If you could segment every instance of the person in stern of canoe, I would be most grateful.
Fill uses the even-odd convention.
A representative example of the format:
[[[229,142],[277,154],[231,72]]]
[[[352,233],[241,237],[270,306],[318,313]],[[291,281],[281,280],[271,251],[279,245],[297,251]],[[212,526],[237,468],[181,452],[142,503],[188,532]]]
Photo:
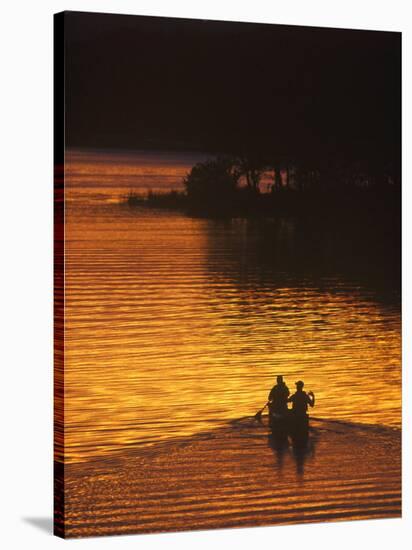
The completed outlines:
[[[278,375],[276,384],[271,390],[268,397],[268,405],[270,417],[274,414],[279,415],[286,415],[288,412],[288,407],[287,405],[290,392],[281,375]]]
[[[296,392],[292,396],[288,397],[287,401],[292,403],[292,413],[299,417],[306,417],[308,409],[308,405],[313,408],[315,404],[315,398],[314,393],[310,390],[307,394],[303,389],[304,385],[303,381],[299,380],[296,384]]]

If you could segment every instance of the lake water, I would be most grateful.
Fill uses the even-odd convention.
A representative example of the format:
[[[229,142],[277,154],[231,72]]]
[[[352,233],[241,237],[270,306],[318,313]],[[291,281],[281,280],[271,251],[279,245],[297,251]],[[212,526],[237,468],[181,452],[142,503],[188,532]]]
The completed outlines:
[[[192,218],[176,212],[129,207],[120,201],[129,190],[181,188],[181,179],[193,163],[206,157],[201,155],[124,154],[87,152],[72,152],[67,156],[66,205],[66,306],[65,449],[67,462],[83,461],[125,449],[193,435],[254,414],[265,403],[276,374],[283,374],[291,390],[300,378],[316,395],[315,417],[400,427],[401,417],[401,331],[399,283],[384,257],[372,254],[373,246],[360,249],[333,233],[311,229],[295,219],[219,220]]]

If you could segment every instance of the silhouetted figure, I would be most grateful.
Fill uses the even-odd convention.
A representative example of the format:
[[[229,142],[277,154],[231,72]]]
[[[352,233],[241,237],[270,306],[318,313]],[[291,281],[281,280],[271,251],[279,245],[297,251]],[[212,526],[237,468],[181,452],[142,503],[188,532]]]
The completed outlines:
[[[288,398],[290,393],[288,388],[283,380],[283,376],[279,375],[277,378],[277,383],[271,390],[268,397],[269,406],[269,412],[272,416],[272,414],[284,415],[288,413],[288,406],[287,408]]]
[[[304,385],[304,381],[299,381],[295,383],[297,389],[295,393],[287,399],[288,402],[292,402],[292,411],[295,415],[302,416],[307,415],[308,406],[313,407],[315,403],[315,397],[312,391],[306,393],[303,389]]]
[[[296,386],[297,390],[293,395],[288,398],[288,402],[292,402],[292,408],[290,420],[291,428],[292,443],[295,449],[301,447],[305,447],[308,439],[309,419],[307,412],[308,406],[313,407],[315,403],[315,397],[312,391],[307,393],[303,390],[304,384],[302,381],[297,381]]]
[[[287,421],[289,412],[287,404],[288,397],[290,393],[288,388],[284,382],[283,377],[279,375],[277,378],[277,384],[272,389],[269,394],[268,400],[269,418],[269,425],[276,440],[279,445],[287,444],[288,430],[288,423]]]

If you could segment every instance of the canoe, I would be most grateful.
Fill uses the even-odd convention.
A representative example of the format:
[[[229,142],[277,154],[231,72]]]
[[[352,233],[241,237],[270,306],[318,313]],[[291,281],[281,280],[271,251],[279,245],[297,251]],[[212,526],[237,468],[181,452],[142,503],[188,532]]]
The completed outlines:
[[[269,415],[269,427],[274,435],[285,436],[290,436],[293,438],[303,438],[307,437],[309,429],[309,415],[297,415],[290,411],[289,411],[285,414],[281,414],[273,413]]]

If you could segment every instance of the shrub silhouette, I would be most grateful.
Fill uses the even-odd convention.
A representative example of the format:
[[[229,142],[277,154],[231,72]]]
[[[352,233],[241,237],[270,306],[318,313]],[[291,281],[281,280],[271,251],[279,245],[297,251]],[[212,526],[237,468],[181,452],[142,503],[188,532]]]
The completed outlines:
[[[213,160],[210,160],[194,165],[190,172],[184,179],[184,183],[187,195],[190,203],[201,206],[228,203],[234,199],[237,189],[239,177],[239,173],[235,170],[231,159],[224,157],[219,157]]]

